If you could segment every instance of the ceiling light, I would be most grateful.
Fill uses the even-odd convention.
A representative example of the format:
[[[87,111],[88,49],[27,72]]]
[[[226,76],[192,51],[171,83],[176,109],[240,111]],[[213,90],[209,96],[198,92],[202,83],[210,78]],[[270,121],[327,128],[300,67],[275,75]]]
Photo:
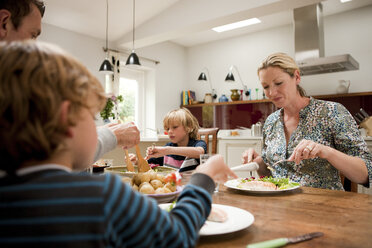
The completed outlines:
[[[257,18],[253,18],[249,19],[233,23],[217,27],[211,29],[217,32],[223,32],[239,28],[255,24],[261,23],[261,21]]]
[[[353,0],[340,0],[341,3],[344,3],[352,1]]]
[[[136,53],[135,52],[135,47],[134,43],[135,37],[135,0],[133,0],[133,32],[132,47],[132,51],[128,58],[126,62],[126,65],[134,65],[139,66],[141,65],[138,57]]]
[[[101,65],[99,69],[100,72],[106,74],[113,74],[113,67],[109,61],[108,56],[109,51],[108,50],[108,0],[106,0],[106,49],[105,47],[106,53],[106,57],[102,64]]]

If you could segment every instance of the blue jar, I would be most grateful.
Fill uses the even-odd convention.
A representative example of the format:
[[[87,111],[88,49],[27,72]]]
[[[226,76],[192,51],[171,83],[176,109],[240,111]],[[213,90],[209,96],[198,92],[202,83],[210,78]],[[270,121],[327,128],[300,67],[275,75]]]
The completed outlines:
[[[229,101],[227,97],[226,97],[223,93],[219,99],[219,102],[228,102]]]

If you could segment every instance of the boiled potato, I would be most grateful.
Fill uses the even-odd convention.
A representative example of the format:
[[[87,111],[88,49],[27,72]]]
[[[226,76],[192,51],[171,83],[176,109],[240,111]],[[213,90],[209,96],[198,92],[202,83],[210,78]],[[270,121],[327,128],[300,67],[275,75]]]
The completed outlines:
[[[168,188],[164,186],[163,189],[165,193],[172,193],[172,191]]]
[[[172,184],[172,183],[169,182],[165,184],[165,188],[166,187],[172,191],[170,192],[172,192],[176,191],[177,187],[177,186]]]
[[[155,194],[160,194],[171,193],[171,192],[168,188],[164,187],[160,187],[162,188],[158,188],[155,190]]]
[[[138,186],[139,190],[145,185],[150,185],[150,186],[152,185],[148,182],[144,182],[142,183]]]
[[[151,174],[146,172],[147,173],[139,173],[139,178],[140,176],[141,183],[146,182],[150,182],[151,178]]]
[[[150,181],[153,180],[157,179],[157,174],[158,176],[157,172],[153,171],[154,170],[150,170],[145,173],[148,173],[150,176]]]
[[[156,177],[156,179],[161,180],[159,181],[164,182],[164,180],[165,176],[161,174],[157,174]]]
[[[146,194],[154,194],[155,192],[154,188],[148,183],[144,185],[139,189],[140,194],[141,193]]]
[[[157,179],[153,179],[155,180],[151,180],[150,183],[156,191],[157,188],[163,187],[163,183],[159,180]]]
[[[141,184],[141,179],[139,175],[140,174],[134,174],[132,180],[133,185],[137,185],[137,186]]]

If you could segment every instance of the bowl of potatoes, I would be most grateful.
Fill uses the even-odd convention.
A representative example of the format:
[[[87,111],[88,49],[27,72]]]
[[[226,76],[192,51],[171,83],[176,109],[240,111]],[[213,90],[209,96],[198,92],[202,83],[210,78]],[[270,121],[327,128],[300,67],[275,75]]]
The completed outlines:
[[[134,190],[153,198],[157,200],[158,203],[168,203],[174,201],[182,190],[182,186],[180,186],[180,179],[176,172],[178,170],[168,167],[160,166],[145,172],[141,173],[135,172],[129,172],[122,169],[117,169],[114,173],[121,175],[123,182],[129,183]],[[113,168],[108,168],[105,170],[109,169],[111,173]]]

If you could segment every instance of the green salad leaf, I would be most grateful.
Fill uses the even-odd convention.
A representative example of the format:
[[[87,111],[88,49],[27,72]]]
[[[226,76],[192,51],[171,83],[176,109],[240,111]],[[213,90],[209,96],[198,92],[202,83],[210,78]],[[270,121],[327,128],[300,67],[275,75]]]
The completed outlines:
[[[174,200],[169,206],[166,210],[169,212],[175,207],[176,203],[177,200]]]

